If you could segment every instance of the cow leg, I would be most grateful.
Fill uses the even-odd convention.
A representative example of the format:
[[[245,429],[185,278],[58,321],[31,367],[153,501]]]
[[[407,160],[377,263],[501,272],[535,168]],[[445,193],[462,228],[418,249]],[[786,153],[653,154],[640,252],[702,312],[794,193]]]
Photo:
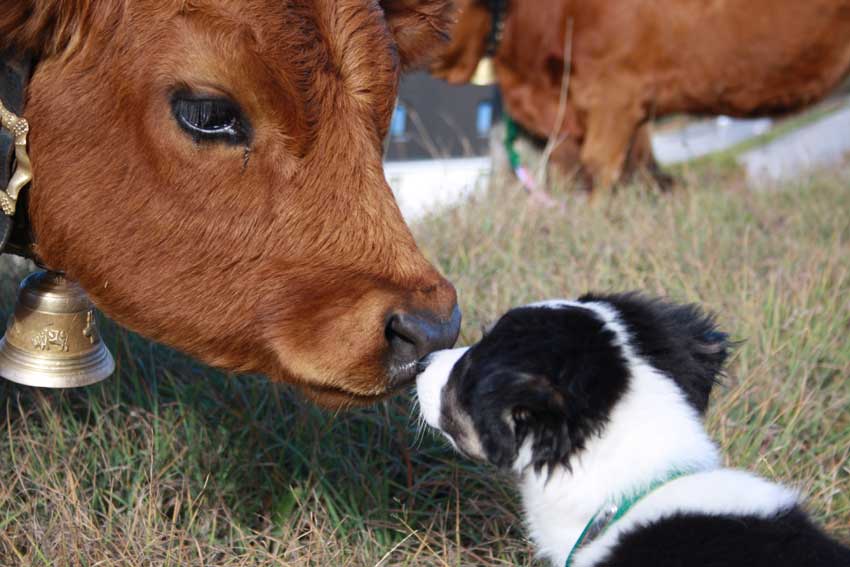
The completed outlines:
[[[637,129],[643,118],[643,113],[640,108],[627,107],[595,107],[588,112],[587,133],[581,151],[581,160],[592,179],[591,200],[595,201],[601,196],[609,195],[621,177],[624,165]]]
[[[583,167],[581,159],[581,145],[572,137],[568,137],[554,148],[550,157],[548,167],[551,173],[556,172],[560,175],[575,182],[576,185],[583,188],[589,188],[591,184],[586,172]]]
[[[634,138],[624,171],[628,175],[638,175],[640,179],[654,184],[662,191],[667,191],[673,188],[673,177],[664,172],[654,157],[651,142],[650,126],[648,122],[639,127]]]

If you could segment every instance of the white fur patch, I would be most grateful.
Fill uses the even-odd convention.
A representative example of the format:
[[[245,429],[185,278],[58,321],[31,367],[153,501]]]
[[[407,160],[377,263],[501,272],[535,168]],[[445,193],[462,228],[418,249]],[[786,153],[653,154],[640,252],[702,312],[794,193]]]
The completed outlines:
[[[558,309],[573,306],[579,306],[583,304],[573,300],[563,299],[550,299],[552,300],[547,300],[535,302],[526,305],[523,307]]]
[[[443,388],[448,381],[454,365],[470,347],[463,347],[454,349],[439,351],[430,355],[428,367],[416,378],[416,391],[419,402],[421,414],[429,426],[439,430],[441,396]]]

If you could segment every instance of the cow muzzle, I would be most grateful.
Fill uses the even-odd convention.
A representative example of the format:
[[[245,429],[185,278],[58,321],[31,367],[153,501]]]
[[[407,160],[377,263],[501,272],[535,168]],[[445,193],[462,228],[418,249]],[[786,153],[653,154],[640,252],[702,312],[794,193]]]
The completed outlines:
[[[430,313],[396,313],[390,317],[386,327],[385,335],[389,344],[390,353],[388,369],[389,384],[392,390],[408,385],[415,379],[420,361],[433,352],[449,348],[454,345],[460,332],[461,314],[459,308],[456,304],[449,317],[443,320]]]

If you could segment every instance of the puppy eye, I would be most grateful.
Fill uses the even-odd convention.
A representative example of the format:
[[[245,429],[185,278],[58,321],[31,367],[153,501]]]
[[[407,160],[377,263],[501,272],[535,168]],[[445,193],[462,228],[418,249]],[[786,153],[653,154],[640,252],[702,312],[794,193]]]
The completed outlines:
[[[513,419],[517,422],[521,422],[523,423],[529,420],[531,416],[530,412],[527,408],[517,407],[512,410]]]
[[[182,90],[174,95],[171,102],[173,116],[182,130],[191,136],[195,142],[207,141],[212,142],[222,142],[232,145],[246,145],[250,138],[250,126],[238,105],[233,101],[225,97],[201,96]]]

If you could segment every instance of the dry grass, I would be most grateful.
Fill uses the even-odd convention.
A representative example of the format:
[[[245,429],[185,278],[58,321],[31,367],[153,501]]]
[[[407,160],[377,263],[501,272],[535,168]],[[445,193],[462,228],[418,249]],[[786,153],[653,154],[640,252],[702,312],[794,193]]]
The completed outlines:
[[[69,392],[37,391],[0,382],[0,565],[446,565],[534,565],[509,481],[453,456],[439,441],[415,431],[406,397],[350,414],[331,416],[297,401],[288,390],[254,377],[228,377],[109,325],[105,331],[119,365],[119,375],[102,385]],[[422,247],[458,285],[465,317],[462,342],[476,341],[483,327],[510,306],[541,298],[576,295],[586,290],[640,289],[685,301],[697,301],[718,312],[722,326],[743,342],[734,357],[726,381],[715,393],[708,426],[733,464],[800,487],[817,519],[845,541],[850,537],[850,254],[850,167],[767,194],[696,184],[670,198],[634,190],[623,191],[609,211],[595,211],[575,203],[564,213],[528,209],[519,190],[501,186],[457,209],[416,226]],[[8,314],[12,299],[8,280],[1,307]]]

